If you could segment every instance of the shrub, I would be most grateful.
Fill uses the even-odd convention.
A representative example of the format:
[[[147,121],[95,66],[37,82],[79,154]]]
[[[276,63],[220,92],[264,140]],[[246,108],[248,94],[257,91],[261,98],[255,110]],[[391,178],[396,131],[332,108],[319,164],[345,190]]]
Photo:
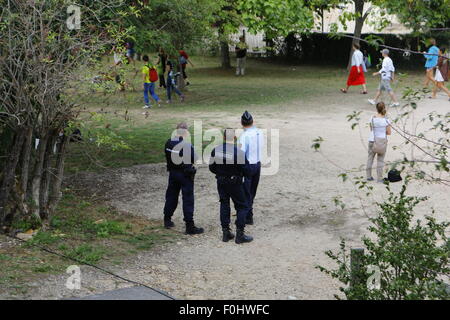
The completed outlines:
[[[340,289],[347,299],[384,300],[446,299],[450,298],[444,282],[450,274],[449,259],[449,244],[445,235],[449,222],[438,223],[433,217],[426,216],[424,222],[418,220],[414,221],[414,207],[427,198],[414,197],[405,195],[407,184],[404,184],[398,196],[389,189],[389,197],[385,202],[378,204],[379,209],[378,216],[370,219],[371,225],[367,229],[375,235],[374,240],[365,236],[361,239],[367,252],[360,258],[358,270],[352,270],[348,263],[350,256],[345,241],[341,240],[341,251],[337,253],[327,250],[326,255],[337,263],[337,269],[333,270],[318,266],[319,269],[344,284]],[[374,277],[375,273],[373,269],[379,271],[377,285],[371,287],[370,282]]]

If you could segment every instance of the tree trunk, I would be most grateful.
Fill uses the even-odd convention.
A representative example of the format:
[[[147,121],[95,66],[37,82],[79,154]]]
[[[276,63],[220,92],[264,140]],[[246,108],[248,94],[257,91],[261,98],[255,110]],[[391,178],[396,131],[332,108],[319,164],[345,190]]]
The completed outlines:
[[[63,179],[64,169],[64,164],[66,152],[66,149],[69,139],[66,135],[61,136],[61,141],[58,145],[56,163],[54,175],[52,177],[52,181],[51,186],[52,186],[49,197],[49,211],[50,217],[56,209],[58,203],[61,198],[61,187]]]
[[[46,220],[48,217],[48,201],[50,184],[51,174],[51,163],[53,151],[54,144],[55,140],[54,139],[54,135],[51,133],[47,141],[46,151],[45,152],[42,170],[42,174],[40,186],[39,197],[39,213],[41,220]]]
[[[220,46],[221,66],[221,67],[226,69],[231,68],[230,56],[229,51],[229,46],[228,42],[229,38],[228,37],[225,33],[222,27],[218,27],[218,31]]]
[[[32,147],[32,138],[33,130],[31,127],[26,129],[26,137],[23,146],[21,157],[21,170],[20,183],[21,193],[20,195],[21,201],[24,201],[27,193],[28,182],[29,178],[29,169],[30,159]]]
[[[0,227],[4,227],[5,220],[7,213],[6,208],[9,198],[11,190],[14,185],[15,181],[15,171],[17,167],[19,160],[20,154],[25,137],[25,131],[18,127],[17,133],[15,135],[7,161],[6,166],[3,170],[3,175],[0,187]]]
[[[229,46],[227,41],[222,41],[220,42],[221,56],[221,67],[227,69],[231,68],[230,55],[229,50]]]
[[[31,185],[31,198],[33,203],[33,207],[32,212],[33,216],[40,221],[39,209],[40,195],[39,196],[41,183],[44,162],[46,149],[47,147],[48,135],[42,138],[41,138],[39,143],[35,165],[33,173],[33,177]]]
[[[355,22],[354,37],[360,38],[362,33],[362,30],[366,16],[364,16],[364,6],[365,0],[354,0],[355,6],[355,13],[359,14],[358,15],[358,18],[356,18]],[[351,67],[351,62],[353,51],[353,44],[358,44],[361,42],[357,39],[353,39],[351,48],[350,49],[350,53],[347,68],[350,69]]]

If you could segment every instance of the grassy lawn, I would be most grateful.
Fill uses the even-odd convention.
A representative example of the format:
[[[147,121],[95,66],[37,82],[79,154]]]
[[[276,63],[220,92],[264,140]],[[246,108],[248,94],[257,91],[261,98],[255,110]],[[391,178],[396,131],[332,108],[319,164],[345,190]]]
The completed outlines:
[[[161,224],[120,212],[99,203],[91,202],[78,196],[67,189],[55,215],[51,221],[51,229],[47,231],[40,231],[28,242],[19,246],[0,248],[0,287],[12,297],[18,294],[26,294],[29,282],[46,275],[65,272],[67,267],[77,263],[42,251],[32,245],[43,246],[83,262],[94,264],[120,264],[126,256],[134,254],[141,250],[151,249],[154,245],[176,240],[178,235],[161,227]],[[25,231],[33,227],[32,223],[22,221],[14,227]]]
[[[286,111],[295,112],[313,105],[318,111],[336,102],[336,98],[339,94],[339,88],[345,85],[347,70],[330,67],[281,65],[252,59],[248,61],[247,73],[246,77],[236,77],[233,69],[225,70],[220,68],[218,58],[194,57],[195,67],[188,67],[188,74],[191,85],[187,87],[185,104],[174,99],[174,104],[165,105],[165,90],[158,88],[156,91],[164,103],[162,108],[155,107],[150,110],[147,117],[141,114],[143,104],[140,68],[143,62],[136,62],[136,66],[125,66],[125,77],[130,87],[124,92],[111,92],[102,88],[92,92],[92,85],[81,86],[75,100],[84,108],[80,118],[88,119],[91,112],[101,113],[104,120],[100,124],[87,121],[82,133],[86,135],[85,143],[70,145],[66,172],[89,171],[97,171],[106,168],[126,167],[139,164],[164,162],[163,146],[173,130],[177,122],[188,119],[193,116],[204,120],[204,126],[213,125],[217,114],[236,114],[237,120],[243,110],[272,114]],[[114,135],[115,140],[126,143],[126,148],[114,148],[107,144],[97,147],[98,134]],[[397,90],[397,96],[401,94],[401,87],[405,85],[420,85],[423,74],[415,72],[408,74],[408,82],[403,82]],[[378,77],[371,77],[370,72],[366,75],[369,90],[372,94],[378,85]],[[109,69],[112,60],[104,59],[101,72]],[[93,76],[101,70],[86,70],[87,78]],[[94,136],[93,143],[89,143],[90,136]],[[302,102],[293,105],[292,101]]]

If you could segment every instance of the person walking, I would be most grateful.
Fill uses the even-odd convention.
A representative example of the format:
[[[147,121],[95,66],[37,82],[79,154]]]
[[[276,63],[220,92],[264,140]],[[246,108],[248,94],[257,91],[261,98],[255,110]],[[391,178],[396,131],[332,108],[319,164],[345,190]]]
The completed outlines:
[[[237,148],[235,141],[235,131],[227,128],[224,132],[224,143],[218,146],[212,150],[210,159],[209,170],[216,175],[217,186],[220,202],[220,221],[223,235],[221,241],[226,242],[235,238],[235,243],[239,244],[250,242],[254,239],[250,236],[245,235],[245,227],[247,215],[249,209],[243,183],[243,178],[248,172],[248,160],[246,160],[244,152]],[[231,213],[230,202],[230,198],[233,202],[237,213],[236,223],[236,236],[231,232],[230,225],[230,217]]]
[[[236,72],[236,76],[240,75],[244,76],[245,72],[246,60],[247,50],[247,46],[245,42],[245,38],[243,36],[239,37],[240,41],[236,46],[235,50],[236,54],[236,65],[237,63]]]
[[[176,77],[174,70],[175,70],[175,66],[174,65],[175,61],[171,55],[167,60],[167,70],[168,68],[167,78],[166,88],[167,94],[167,102],[169,105],[172,101],[171,98],[171,94],[173,90],[180,98],[180,102],[184,102],[185,97],[183,93],[182,94],[178,88],[177,89],[176,81],[175,77]]]
[[[351,67],[347,82],[347,85],[345,89],[344,88],[340,89],[342,93],[347,93],[350,86],[361,85],[363,89],[362,94],[367,94],[366,82],[364,74],[363,63],[364,65],[364,58],[360,48],[359,44],[355,43],[353,45],[353,52],[351,62]]]
[[[194,182],[196,171],[194,164],[197,159],[193,146],[184,139],[189,135],[187,123],[182,122],[177,125],[175,137],[168,140],[165,145],[164,149],[169,176],[165,199],[164,214],[164,227],[170,229],[176,225],[172,222],[172,217],[177,207],[180,190],[182,193],[184,219],[186,227],[186,234],[192,235],[204,233],[204,229],[196,227],[194,221]]]
[[[129,65],[132,61],[133,65],[135,65],[135,61],[134,56],[135,55],[134,44],[134,43],[130,41],[125,43],[126,53],[126,57]]]
[[[246,220],[246,224],[251,225],[254,223],[253,216],[253,205],[260,179],[262,152],[264,145],[264,135],[254,124],[253,116],[247,111],[245,111],[241,118],[241,123],[244,131],[239,138],[239,145],[249,163],[249,170],[248,174],[244,179],[244,188],[248,202],[248,206],[249,208]]]
[[[143,56],[144,65],[142,68],[142,72],[144,84],[144,98],[145,104],[143,108],[147,109],[151,108],[151,105],[149,97],[149,92],[152,97],[158,104],[160,107],[160,99],[155,92],[155,83],[158,79],[157,78],[157,74],[156,67],[150,64],[149,57],[146,55]],[[155,77],[152,80],[151,76]]]
[[[157,65],[158,67],[159,85],[160,89],[161,87],[166,88],[165,76],[166,68],[168,57],[163,48],[160,47],[159,49]]]
[[[428,53],[424,52],[426,60],[425,66],[426,70],[426,76],[424,86],[428,87],[430,81],[434,83],[434,78],[433,73],[434,69],[438,63],[439,49],[436,45],[436,40],[432,38],[431,40],[430,38],[430,43],[431,45],[428,51]]]
[[[384,160],[387,149],[387,136],[391,134],[391,125],[390,121],[386,118],[386,107],[384,102],[378,102],[376,106],[377,114],[372,117],[370,121],[370,130],[368,149],[368,159],[367,163],[366,170],[367,181],[373,181],[372,170],[373,162],[376,155],[377,157],[377,165],[376,169],[377,173],[377,182],[383,182],[383,178]]]
[[[183,80],[184,78],[186,80],[188,77],[186,71],[186,69],[188,62],[193,68],[194,66],[185,50],[179,50],[179,61],[181,68],[181,72],[183,76]],[[186,82],[186,86],[190,84],[187,80]]]
[[[444,91],[448,96],[450,102],[450,90],[445,86],[445,82],[447,82],[449,78],[449,70],[450,72],[449,63],[449,55],[446,55],[446,49],[442,47],[439,51],[439,57],[437,65],[435,68],[436,69],[435,76],[434,81],[435,79],[435,86],[434,86],[431,98],[436,98],[437,93],[438,89],[440,89]]]
[[[373,76],[381,75],[381,78],[378,90],[374,98],[375,99],[369,99],[368,102],[373,105],[376,105],[377,101],[381,95],[382,92],[385,91],[389,94],[393,102],[390,106],[395,107],[400,106],[395,96],[391,87],[391,82],[395,81],[394,80],[395,74],[395,68],[392,60],[389,56],[389,50],[384,48],[381,52],[383,57],[382,68],[377,72],[373,73]]]

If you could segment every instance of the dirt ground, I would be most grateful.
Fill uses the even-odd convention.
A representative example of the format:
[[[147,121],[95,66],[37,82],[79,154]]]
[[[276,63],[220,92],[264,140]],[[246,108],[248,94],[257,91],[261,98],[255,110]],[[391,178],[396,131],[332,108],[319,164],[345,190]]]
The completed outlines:
[[[337,93],[326,106],[306,105],[301,102],[290,103],[285,112],[270,113],[270,108],[253,114],[257,127],[280,130],[280,165],[278,174],[262,177],[255,204],[255,225],[246,229],[255,239],[251,244],[222,243],[219,221],[219,204],[214,178],[205,164],[199,167],[196,183],[196,224],[205,228],[205,234],[191,237],[184,236],[175,243],[162,245],[151,251],[141,253],[119,266],[105,266],[118,274],[160,289],[179,299],[333,299],[333,294],[338,293],[338,284],[314,267],[318,265],[332,266],[324,251],[338,249],[340,238],[344,237],[353,246],[358,247],[368,224],[367,217],[375,214],[375,202],[383,199],[388,194],[383,185],[374,183],[374,196],[367,198],[349,182],[343,183],[338,176],[345,169],[359,168],[366,163],[368,128],[362,124],[361,129],[352,130],[345,117],[354,110],[362,110],[361,120],[369,120],[374,108],[366,103],[364,97],[355,92],[344,96]],[[116,208],[154,219],[161,219],[167,178],[164,163],[112,170],[100,174],[84,173],[75,177],[74,184],[91,192],[96,192]],[[64,285],[68,275],[55,276],[35,283],[25,298],[55,299],[84,296],[130,285],[87,267],[82,267],[82,290],[70,291]],[[440,185],[413,185],[408,192],[412,194],[430,196],[430,200],[419,207],[417,215],[431,214],[430,208],[434,206],[438,220],[448,220],[449,208],[448,187]],[[437,100],[428,100],[421,102],[415,116],[417,120],[430,111],[448,112],[449,102],[442,94]],[[240,114],[219,114],[215,121],[226,126],[239,126]],[[312,140],[319,136],[323,137],[322,153],[311,150]],[[183,232],[182,214],[179,207],[174,216],[177,231]],[[386,160],[393,161],[406,149],[393,150],[389,148]],[[340,197],[347,206],[342,210],[333,204],[333,197]],[[400,143],[400,137],[394,134],[390,141],[390,146]],[[186,115],[189,122],[196,119],[197,115]],[[400,183],[391,187],[398,191]],[[390,110],[391,116],[398,111]]]

